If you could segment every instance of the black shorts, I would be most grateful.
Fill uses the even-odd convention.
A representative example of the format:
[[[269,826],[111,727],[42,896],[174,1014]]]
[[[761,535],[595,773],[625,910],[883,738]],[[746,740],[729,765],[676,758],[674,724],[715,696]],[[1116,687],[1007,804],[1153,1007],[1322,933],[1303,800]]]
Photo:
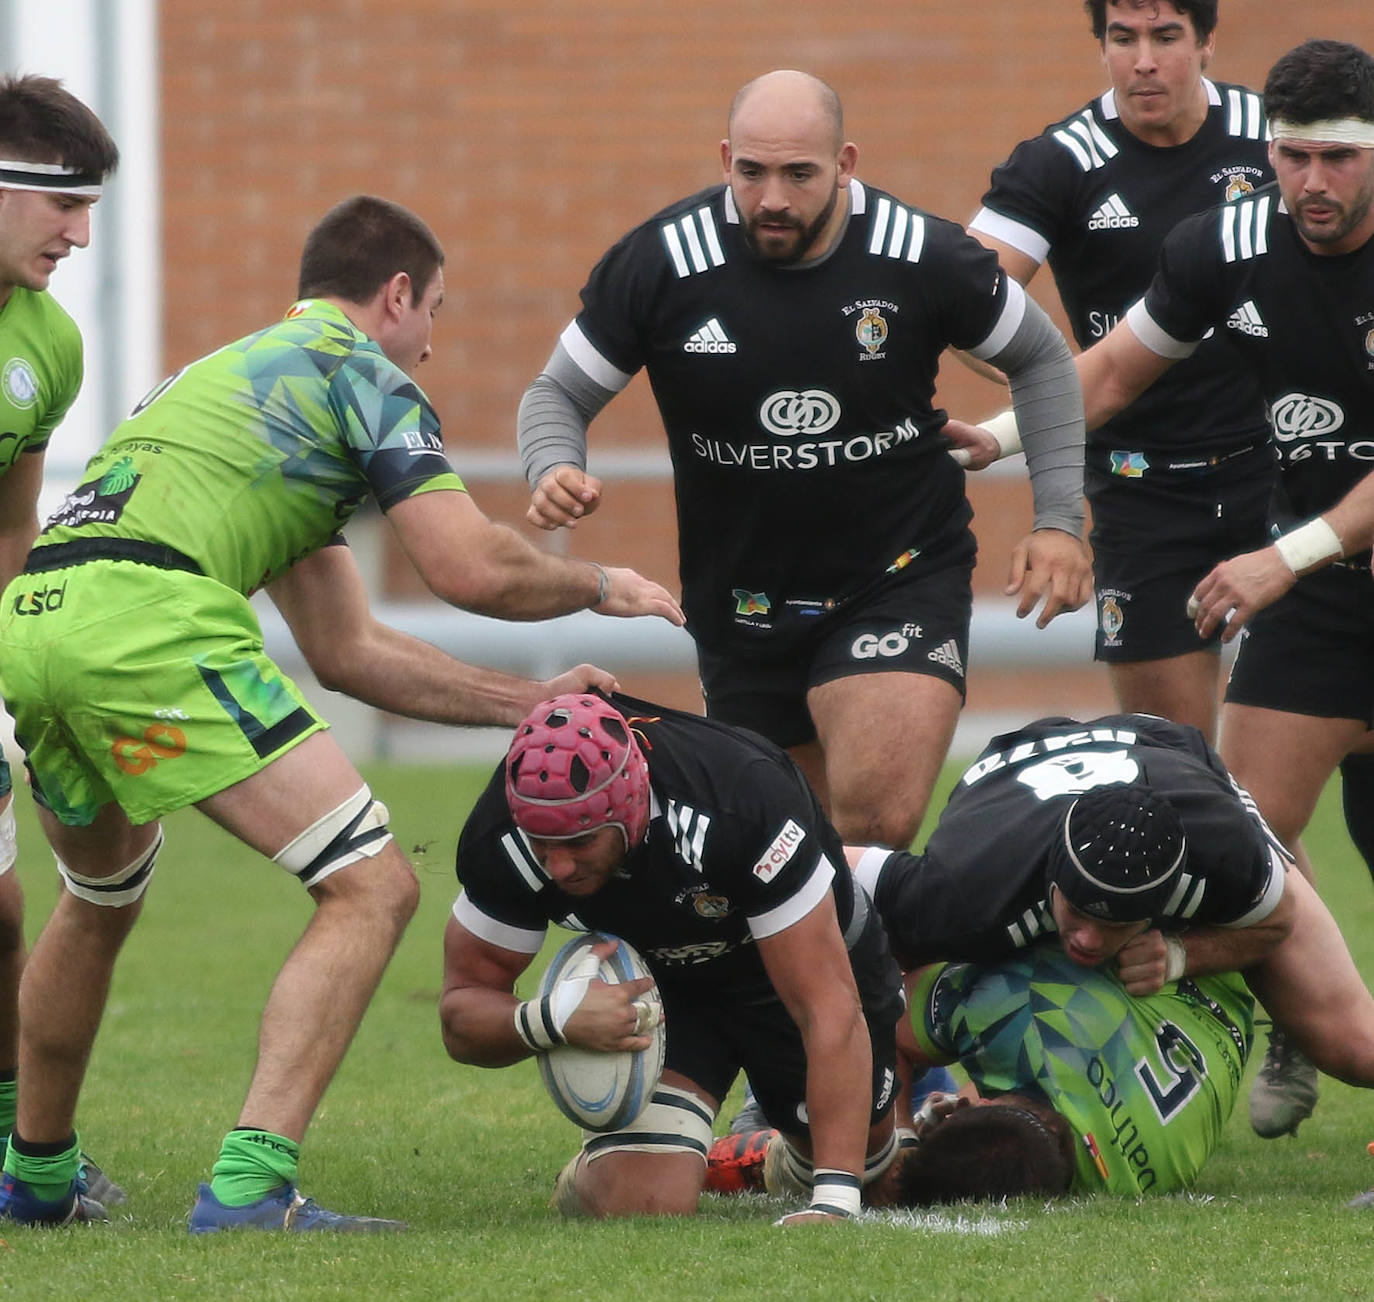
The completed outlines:
[[[675,986],[661,981],[666,1032],[665,1069],[680,1073],[722,1102],[742,1069],[746,1073],[755,1096],[769,1123],[791,1135],[806,1135],[806,1057],[801,1034],[781,1001],[775,997],[760,1001],[744,1000],[725,990],[712,995],[690,985]],[[871,1123],[876,1124],[891,1109],[895,1091],[896,1025],[904,1010],[899,973],[887,947],[877,914],[870,904],[867,925],[850,955],[869,1032],[873,1058]]]
[[[1254,617],[1242,632],[1239,651],[1225,694],[1225,701],[1308,716],[1359,720],[1368,725],[1374,720],[1374,582],[1366,561],[1345,561],[1303,576],[1285,595]]]
[[[905,672],[936,677],[951,683],[964,696],[972,602],[971,574],[977,560],[971,534],[953,557],[945,552],[937,564],[921,557],[895,575],[888,576],[823,622],[811,640],[775,657],[720,653],[698,646],[698,661],[707,716],[760,734],[785,748],[813,740],[817,733],[805,701],[808,689],[831,680],[868,673]]]
[[[1219,634],[1201,640],[1186,613],[1187,602],[1198,582],[1222,559],[1266,545],[1270,541],[1267,521],[1274,476],[1273,458],[1266,445],[1204,473],[1147,470],[1137,479],[1106,473],[1094,451],[1084,478],[1095,522],[1091,536],[1097,609],[1096,660],[1118,663],[1163,659],[1219,646]]]

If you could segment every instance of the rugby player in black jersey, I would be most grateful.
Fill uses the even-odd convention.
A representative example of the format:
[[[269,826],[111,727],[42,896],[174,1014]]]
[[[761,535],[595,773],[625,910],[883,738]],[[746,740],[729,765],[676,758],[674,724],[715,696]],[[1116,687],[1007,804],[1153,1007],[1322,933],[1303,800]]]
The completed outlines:
[[[1035,505],[1034,530],[1015,548],[1008,592],[1019,592],[1022,617],[1043,599],[1038,624],[1087,601],[1091,575],[1082,542],[1082,437],[1068,346],[1039,308],[960,227],[859,182],[835,91],[804,72],[775,71],[748,83],[735,97],[721,153],[725,182],[672,205],[626,235],[599,261],[582,292],[582,308],[522,401],[518,424],[534,523],[550,529],[581,522],[601,504],[601,482],[586,473],[588,423],[641,367],[651,381],[673,459],[684,609],[697,646],[707,714],[763,734],[793,753],[845,838],[906,847],[919,827],[963,700],[975,546],[962,473],[946,454],[946,414],[933,405],[939,354],[954,344],[1007,371],[1026,440]]]
[[[457,871],[463,885],[446,932],[441,1022],[446,1049],[457,1061],[499,1068],[561,1043],[611,1051],[646,1048],[632,1003],[640,985],[593,982],[575,1010],[543,1017],[513,994],[514,984],[542,947],[549,922],[622,937],[641,952],[660,989],[668,1031],[664,1076],[644,1114],[618,1132],[593,1135],[557,1180],[554,1205],[567,1215],[692,1214],[703,1187],[712,1120],[738,1072],[746,1070],[768,1122],[788,1136],[798,1188],[808,1187],[812,1203],[782,1223],[848,1216],[859,1210],[861,1187],[879,1176],[894,1155],[895,1027],[901,1011],[900,979],[876,915],[845,866],[843,848],[799,769],[777,747],[745,731],[622,696],[567,694],[535,706],[467,821],[458,846]]]

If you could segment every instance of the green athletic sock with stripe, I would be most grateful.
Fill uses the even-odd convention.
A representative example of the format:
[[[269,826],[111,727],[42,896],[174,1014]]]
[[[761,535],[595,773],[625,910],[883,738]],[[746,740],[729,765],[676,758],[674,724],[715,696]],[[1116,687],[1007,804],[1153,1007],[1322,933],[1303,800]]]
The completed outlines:
[[[281,1188],[284,1184],[295,1185],[297,1177],[300,1148],[294,1141],[266,1131],[249,1127],[239,1127],[227,1133],[212,1172],[211,1190],[217,1200],[226,1206],[239,1207],[258,1201]]]
[[[28,1143],[18,1136],[11,1134],[4,1170],[28,1187],[36,1199],[45,1202],[56,1202],[67,1196],[78,1173],[80,1162],[79,1142],[74,1134],[69,1140],[52,1143]]]

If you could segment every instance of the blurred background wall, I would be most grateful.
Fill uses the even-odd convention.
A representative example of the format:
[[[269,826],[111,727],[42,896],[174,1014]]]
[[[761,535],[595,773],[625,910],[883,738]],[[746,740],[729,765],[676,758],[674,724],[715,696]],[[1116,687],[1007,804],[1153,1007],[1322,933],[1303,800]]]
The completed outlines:
[[[1017,143],[1105,88],[1098,48],[1078,0],[969,4],[961,0],[923,0],[903,5],[631,0],[232,0],[0,0],[6,66],[62,74],[114,128],[127,161],[100,206],[95,247],[62,268],[52,287],[83,323],[97,376],[67,442],[72,475],[111,419],[160,375],[279,316],[292,297],[303,235],[332,202],[360,190],[384,195],[419,210],[447,247],[447,298],[436,327],[434,356],[418,376],[443,417],[450,456],[489,515],[519,524],[527,492],[511,474],[515,404],[572,314],[586,273],[609,244],[662,205],[720,179],[717,146],[734,89],[770,67],[799,66],[828,80],[843,98],[848,136],[860,145],[859,176],[939,215],[966,222],[977,207],[991,168]],[[609,475],[602,512],[554,545],[634,567],[675,585],[675,533],[661,427],[641,376],[593,426],[592,462],[647,472],[648,477]],[[1091,663],[1092,618],[1086,614],[1050,640],[1020,625],[981,661],[976,623],[966,729],[975,747],[992,726],[1042,713],[1099,711],[1111,705],[1104,672]],[[1367,0],[1319,0],[1309,5],[1223,0],[1213,77],[1259,86],[1275,57],[1310,35],[1374,44],[1374,9]],[[1020,464],[970,482],[982,557],[976,580],[982,617],[1006,618],[1001,592],[1008,548],[1029,524],[1029,495]],[[694,708],[700,697],[680,652],[663,658],[670,668],[616,664],[617,621],[595,620],[605,662],[630,690]],[[996,390],[950,361],[940,376],[942,404],[974,420],[1004,405]],[[446,747],[433,728],[364,724],[369,742],[400,754]],[[400,602],[422,596],[405,562],[382,543],[374,564],[380,596]],[[557,626],[524,630],[550,671],[562,663]],[[1047,271],[1033,290],[1062,322]]]

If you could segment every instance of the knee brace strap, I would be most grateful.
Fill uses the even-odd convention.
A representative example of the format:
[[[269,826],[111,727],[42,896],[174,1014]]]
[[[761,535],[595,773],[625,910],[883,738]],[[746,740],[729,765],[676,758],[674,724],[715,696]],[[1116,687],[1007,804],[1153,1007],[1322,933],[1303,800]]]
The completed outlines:
[[[648,1152],[662,1154],[681,1152],[698,1154],[704,1162],[711,1143],[713,1114],[695,1094],[677,1087],[660,1084],[655,1090],[649,1106],[628,1126],[609,1134],[584,1132],[584,1159],[589,1162],[615,1151]]]
[[[96,878],[76,874],[57,857],[57,868],[66,888],[73,896],[93,904],[106,907],[123,907],[135,903],[146,891],[164,840],[163,830],[159,827],[156,838],[148,848],[123,869],[109,876]]]
[[[366,783],[360,790],[297,836],[272,859],[307,886],[316,884],[341,869],[365,857],[375,857],[393,837],[387,826],[389,814],[383,803],[374,800]]]

